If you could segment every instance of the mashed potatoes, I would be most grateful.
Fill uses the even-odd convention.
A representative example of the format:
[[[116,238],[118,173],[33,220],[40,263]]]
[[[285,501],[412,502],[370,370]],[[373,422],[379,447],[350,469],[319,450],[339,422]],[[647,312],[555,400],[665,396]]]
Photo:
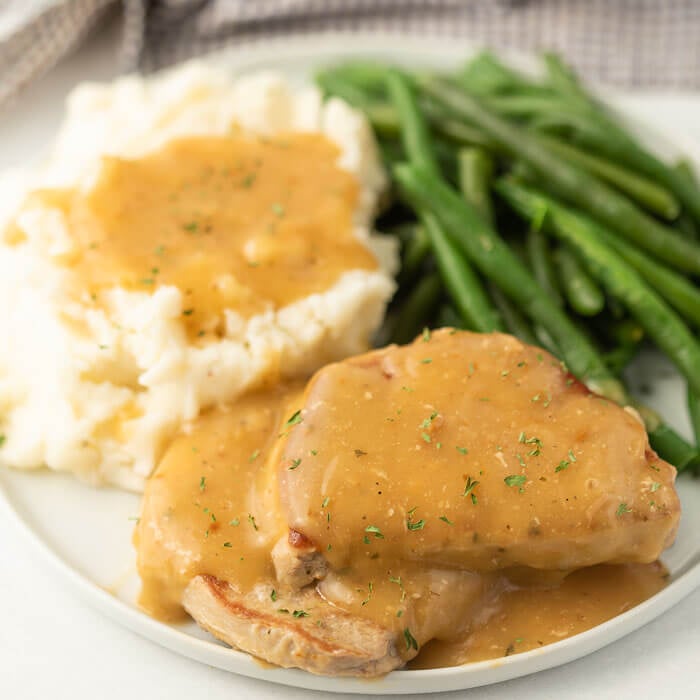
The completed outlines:
[[[327,362],[364,350],[393,291],[392,275],[396,254],[391,242],[371,233],[372,217],[385,182],[371,133],[363,118],[339,100],[323,103],[316,89],[292,90],[278,75],[260,74],[235,80],[202,64],[191,64],[152,81],[129,77],[110,85],[89,85],[78,88],[69,99],[68,113],[49,160],[37,170],[4,174],[0,183],[0,301],[5,326],[0,341],[0,414],[4,439],[0,453],[1,463],[20,468],[48,467],[73,472],[94,483],[110,483],[139,491],[175,431],[208,407],[233,400],[249,388],[278,377],[305,375]],[[138,160],[183,137],[229,134],[233,122],[246,133],[272,138],[279,134],[302,132],[322,134],[338,148],[337,166],[352,176],[358,187],[351,224],[353,236],[376,256],[376,265],[346,269],[324,288],[282,304],[268,304],[251,315],[240,313],[235,304],[225,310],[217,333],[188,334],[185,315],[189,313],[187,291],[167,282],[143,289],[133,285],[113,285],[101,291],[99,304],[72,263],[77,247],[73,220],[49,198],[33,199],[27,194],[38,189],[73,188],[88,194],[98,183],[103,155]],[[153,230],[154,247],[159,233]]]

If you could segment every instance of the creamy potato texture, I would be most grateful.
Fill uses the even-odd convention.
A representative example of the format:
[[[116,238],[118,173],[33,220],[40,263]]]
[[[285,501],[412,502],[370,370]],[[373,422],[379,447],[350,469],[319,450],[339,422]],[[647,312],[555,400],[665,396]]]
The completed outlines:
[[[285,377],[304,376],[325,363],[365,349],[393,290],[394,247],[371,232],[371,221],[385,181],[370,130],[361,116],[339,101],[323,103],[316,89],[292,90],[279,76],[257,75],[235,80],[209,66],[191,64],[152,81],[129,77],[110,85],[81,86],[70,98],[67,117],[48,161],[39,169],[6,175],[0,184],[0,280],[5,332],[0,343],[0,396],[4,441],[0,459],[9,466],[73,471],[89,480],[139,489],[179,426],[215,404],[229,402],[248,389]]]

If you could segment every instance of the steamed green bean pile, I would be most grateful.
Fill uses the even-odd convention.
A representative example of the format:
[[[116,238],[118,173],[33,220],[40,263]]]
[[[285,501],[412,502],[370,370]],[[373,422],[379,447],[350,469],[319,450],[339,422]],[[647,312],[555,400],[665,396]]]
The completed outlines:
[[[380,340],[407,343],[425,327],[454,326],[480,332],[503,331],[546,348],[594,392],[623,405],[634,405],[645,421],[653,448],[680,470],[700,471],[700,190],[689,162],[667,163],[643,146],[612,111],[587,89],[556,55],[544,55],[544,75],[536,79],[515,71],[489,53],[482,53],[451,74],[415,72],[372,62],[352,62],[324,69],[316,79],[327,96],[338,96],[365,113],[374,130],[392,183],[392,195],[377,227],[401,241],[402,266],[397,278],[399,287]],[[631,363],[645,344],[652,344],[667,356],[686,380],[688,408],[696,443],[688,443],[654,412],[631,396],[626,385]]]

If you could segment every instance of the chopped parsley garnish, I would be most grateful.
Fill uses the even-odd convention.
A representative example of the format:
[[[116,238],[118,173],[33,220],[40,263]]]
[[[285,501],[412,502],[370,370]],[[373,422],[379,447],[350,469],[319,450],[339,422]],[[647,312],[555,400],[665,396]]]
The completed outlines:
[[[277,202],[273,204],[271,208],[274,214],[279,217],[283,217],[285,213],[285,209],[284,209],[283,205]]]
[[[439,517],[439,519],[449,525],[454,525],[453,521],[450,520],[447,516],[443,515]]]
[[[406,643],[406,649],[408,650],[413,649],[417,651],[419,650],[418,644],[416,640],[411,633],[408,627],[403,630],[403,632]]]
[[[240,524],[240,519],[237,517],[228,522],[230,526],[232,526],[236,527],[237,526]]]
[[[429,342],[431,338],[431,332],[429,328],[425,327],[424,328],[422,332],[422,338],[424,342]]]
[[[384,539],[384,536],[379,527],[378,527],[374,525],[369,525],[365,528],[365,532],[374,534],[375,538],[382,539]]]
[[[251,187],[254,182],[256,178],[256,174],[249,174],[242,180],[241,185],[242,187],[247,188]]]
[[[527,477],[521,474],[519,475],[509,475],[504,478],[504,483],[510,487],[517,486],[521,487],[526,481]]]
[[[317,456],[318,453],[317,450],[313,449],[309,451],[312,456]]]
[[[276,601],[278,597],[277,592],[275,589],[272,589],[270,595],[270,599],[274,602]]]
[[[285,423],[286,426],[292,426],[300,423],[304,420],[301,415],[301,410],[297,410]]]
[[[401,601],[403,602],[406,597],[406,593],[404,587],[403,582],[400,576],[396,577],[389,576],[389,582],[396,584],[399,586],[401,593]]]
[[[407,527],[409,531],[414,531],[423,529],[425,525],[425,520],[421,519],[417,521],[413,521],[412,517],[417,507],[415,507],[407,512]]]
[[[652,493],[653,493],[657,491],[660,487],[662,485],[658,482],[654,482],[651,484],[650,491]]]
[[[290,428],[294,426],[303,422],[303,418],[301,415],[301,410],[297,410],[284,424],[286,428]],[[289,431],[284,431],[278,435],[281,437],[287,435]]]
[[[251,524],[255,531],[258,531],[259,527],[256,523],[255,518],[252,514],[248,514],[248,522]]]
[[[292,614],[295,618],[309,617],[310,615],[309,613],[303,610],[294,610]]]
[[[616,517],[620,517],[627,513],[629,513],[633,510],[625,503],[623,502],[621,503],[620,503],[616,511]]]
[[[468,476],[463,493],[463,497],[470,495],[473,504],[476,505],[478,502],[476,495],[473,493],[473,489],[480,483],[478,480],[474,480],[471,476]]]
[[[200,477],[199,488],[200,492],[204,491],[206,487],[206,479],[205,475]]]
[[[256,460],[260,453],[260,449],[255,449],[251,454],[249,457],[248,461],[251,463]]]
[[[223,547],[227,548],[231,548],[232,547],[232,543],[228,541],[223,543]]]
[[[194,233],[198,230],[198,226],[197,222],[191,222],[183,226],[184,230],[190,233]]]
[[[567,469],[571,462],[567,460],[562,460],[557,466],[555,469],[555,472],[559,472],[564,470]]]
[[[298,459],[293,459],[291,460],[291,464],[288,468],[288,470],[293,470],[297,468],[301,463],[301,458],[296,458]]]
[[[427,443],[430,443],[431,441],[431,436],[426,432],[422,432],[421,435],[422,439]]]
[[[368,582],[368,594],[366,598],[362,601],[361,605],[363,606],[367,605],[370,601],[373,593],[374,588],[372,582]]]
[[[330,499],[330,497],[326,496],[322,502],[321,506],[322,508],[326,508],[329,503]]]
[[[439,414],[437,412],[433,412],[430,416],[421,423],[421,427],[425,429],[429,429],[432,424],[432,423]]]
[[[517,440],[522,444],[527,444],[536,446],[529,452],[528,451],[528,456],[538,456],[543,446],[542,441],[538,438],[534,436],[528,438],[525,433],[526,432],[521,432]]]
[[[457,446],[456,449],[460,454],[464,455],[468,454],[468,449],[464,447]]]
[[[367,452],[363,450],[359,449],[354,449],[354,453],[357,458],[367,455]]]
[[[183,310],[182,315],[187,316],[189,316],[193,314],[194,310],[193,308],[190,308]]]
[[[428,364],[432,363],[432,358],[425,358],[420,361],[422,365],[423,364]]]

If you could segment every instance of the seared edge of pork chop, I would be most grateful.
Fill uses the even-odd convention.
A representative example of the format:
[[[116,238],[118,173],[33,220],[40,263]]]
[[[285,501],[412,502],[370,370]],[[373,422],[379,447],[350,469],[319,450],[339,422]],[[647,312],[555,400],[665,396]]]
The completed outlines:
[[[343,676],[370,677],[382,675],[403,665],[404,661],[397,651],[394,634],[372,622],[343,612],[326,603],[312,588],[291,595],[273,594],[270,585],[258,585],[250,593],[242,594],[229,584],[210,575],[199,575],[188,584],[183,597],[183,606],[200,626],[230,645],[276,665],[287,668],[294,667],[316,674]]]
[[[294,589],[300,589],[316,580],[323,579],[328,571],[328,562],[308,538],[293,529],[289,529],[287,534],[276,543],[271,552],[271,556],[275,570],[277,580],[284,586]]]

